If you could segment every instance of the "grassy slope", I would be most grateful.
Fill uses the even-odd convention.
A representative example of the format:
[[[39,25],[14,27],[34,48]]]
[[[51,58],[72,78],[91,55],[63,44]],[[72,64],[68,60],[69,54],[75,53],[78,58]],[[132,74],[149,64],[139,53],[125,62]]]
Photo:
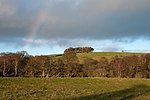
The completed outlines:
[[[96,60],[98,60],[102,57],[107,57],[108,59],[115,56],[121,56],[134,55],[140,55],[145,53],[136,53],[122,52],[91,52],[89,53],[77,53],[77,56],[79,59],[81,61],[86,58],[92,58]],[[52,55],[58,58],[59,58],[63,55],[61,54],[54,54]]]
[[[135,99],[150,100],[150,80],[148,79],[131,79],[111,78],[0,78],[0,100],[21,99],[31,100],[34,99],[40,100],[44,99],[63,100],[67,99],[68,100],[102,100],[100,99],[105,100],[111,99],[109,100],[128,99]]]
[[[86,58],[92,58],[96,60],[98,60],[102,57],[105,57],[109,59],[110,58],[116,56],[121,56],[134,55],[140,55],[144,53],[131,53],[127,52],[129,53],[125,52],[92,52],[90,53],[81,53],[77,54],[78,57],[80,61],[81,61]]]

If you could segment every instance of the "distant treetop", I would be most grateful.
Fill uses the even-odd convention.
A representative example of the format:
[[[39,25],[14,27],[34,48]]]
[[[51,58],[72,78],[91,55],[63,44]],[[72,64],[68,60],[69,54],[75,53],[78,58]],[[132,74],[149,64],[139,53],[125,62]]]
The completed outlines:
[[[94,50],[94,48],[90,47],[78,47],[74,48],[70,47],[71,48],[65,49],[64,53],[68,53],[72,52],[77,53],[87,53],[95,51]]]

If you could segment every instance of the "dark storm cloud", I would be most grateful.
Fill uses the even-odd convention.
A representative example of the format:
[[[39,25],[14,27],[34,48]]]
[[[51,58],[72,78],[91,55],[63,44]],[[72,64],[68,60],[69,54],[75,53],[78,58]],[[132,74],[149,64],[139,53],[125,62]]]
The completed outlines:
[[[123,39],[129,39],[134,40],[138,38],[145,38],[150,39],[150,19],[149,21],[150,15],[150,0],[110,0],[45,0],[47,1],[41,0],[1,0],[0,3],[0,41],[5,43],[10,42],[14,42],[19,44],[21,42],[25,42],[24,39],[31,39],[51,40],[56,39],[58,45],[62,46],[63,45],[74,45],[72,44],[65,43],[71,41],[67,39],[76,39],[74,40],[80,39],[89,40],[87,39],[94,40],[104,40],[109,39],[121,41]],[[62,40],[67,40],[62,42],[59,42]],[[48,41],[44,43],[49,43]]]

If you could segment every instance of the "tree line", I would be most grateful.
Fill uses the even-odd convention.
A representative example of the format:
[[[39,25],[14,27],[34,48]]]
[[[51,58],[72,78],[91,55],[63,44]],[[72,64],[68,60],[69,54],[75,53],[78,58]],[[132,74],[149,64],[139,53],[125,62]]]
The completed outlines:
[[[75,52],[71,52],[65,53],[61,57],[49,56],[34,56],[28,55],[28,53],[24,51],[20,51],[22,52],[12,53],[1,53],[0,56],[0,76],[3,77],[110,77],[131,78],[150,78],[150,54],[144,54],[139,56],[135,55],[123,56],[115,56],[111,58],[101,57],[97,60],[90,58],[85,58],[81,63],[78,58]]]

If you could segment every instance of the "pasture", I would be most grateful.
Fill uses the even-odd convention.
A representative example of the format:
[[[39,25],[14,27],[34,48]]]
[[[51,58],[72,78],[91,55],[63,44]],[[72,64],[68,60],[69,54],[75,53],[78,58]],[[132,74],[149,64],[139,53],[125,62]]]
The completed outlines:
[[[91,58],[97,60],[98,60],[102,57],[105,57],[109,59],[116,56],[126,56],[135,55],[139,55],[139,56],[143,54],[147,54],[145,53],[138,53],[124,52],[91,52],[87,53],[77,53],[77,56],[80,61],[81,61],[87,58]],[[61,58],[63,54],[52,54],[54,55],[50,55],[56,57],[57,58]]]
[[[117,56],[125,56],[136,55],[140,55],[145,53],[137,53],[123,52],[91,52],[89,53],[78,53],[77,56],[79,59],[80,60],[82,60],[86,58],[91,58],[97,60],[98,60],[102,57],[105,57],[109,59],[112,57]]]
[[[3,78],[2,76],[0,79],[0,100],[36,100],[86,100],[120,100],[118,99],[125,100],[150,100],[150,79],[139,79],[133,78],[135,79],[125,78],[18,78],[20,77],[15,78],[11,77],[12,78],[7,77]]]

